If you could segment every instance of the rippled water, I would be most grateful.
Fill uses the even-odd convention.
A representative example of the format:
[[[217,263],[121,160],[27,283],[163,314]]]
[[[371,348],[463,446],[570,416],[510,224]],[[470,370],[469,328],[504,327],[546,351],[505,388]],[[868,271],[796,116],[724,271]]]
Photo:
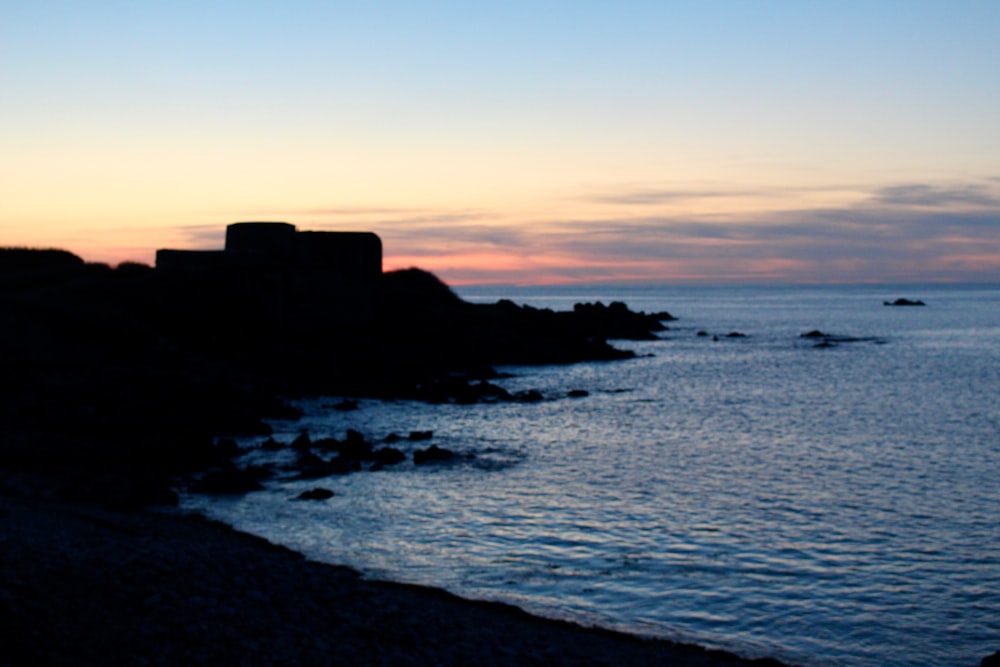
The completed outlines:
[[[508,368],[516,377],[500,382],[510,390],[536,388],[552,399],[540,403],[460,406],[364,401],[356,413],[331,410],[332,398],[306,401],[303,421],[274,424],[279,438],[289,440],[303,428],[317,438],[355,428],[371,437],[433,429],[436,444],[476,456],[457,464],[389,469],[321,480],[274,482],[267,491],[231,499],[187,498],[185,504],[320,559],[355,566],[371,576],[440,586],[470,597],[505,600],[539,613],[818,666],[973,665],[1000,646],[1000,288],[839,288],[699,288],[602,291],[467,291],[473,301],[501,298],[562,309],[577,301],[624,300],[636,310],[668,310],[680,318],[659,342],[619,343],[644,355],[631,361],[536,368]],[[822,349],[798,335],[811,329],[863,339]],[[290,502],[298,492],[317,486],[333,488],[337,497],[323,503]],[[885,308],[882,299],[923,298],[926,308]],[[566,398],[568,389],[586,389],[589,397]],[[723,337],[736,329],[746,338]]]

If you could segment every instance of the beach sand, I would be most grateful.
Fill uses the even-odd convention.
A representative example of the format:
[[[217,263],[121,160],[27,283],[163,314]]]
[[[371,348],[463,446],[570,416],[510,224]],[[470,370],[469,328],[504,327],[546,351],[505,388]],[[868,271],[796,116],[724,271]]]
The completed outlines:
[[[73,503],[33,493],[23,479],[13,485],[7,480],[0,488],[0,665],[547,665],[662,665],[684,667],[779,665],[774,660],[743,660],[729,654],[538,618],[508,605],[465,600],[433,588],[364,580],[350,569],[311,562],[294,552],[207,520],[146,510],[118,511],[97,504]]]

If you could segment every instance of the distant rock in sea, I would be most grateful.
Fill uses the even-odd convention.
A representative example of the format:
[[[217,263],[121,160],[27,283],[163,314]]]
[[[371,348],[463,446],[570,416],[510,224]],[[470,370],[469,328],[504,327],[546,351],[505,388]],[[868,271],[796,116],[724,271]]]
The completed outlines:
[[[882,305],[889,306],[924,306],[926,305],[923,301],[919,300],[911,300],[904,298],[899,298],[894,301],[884,301]]]

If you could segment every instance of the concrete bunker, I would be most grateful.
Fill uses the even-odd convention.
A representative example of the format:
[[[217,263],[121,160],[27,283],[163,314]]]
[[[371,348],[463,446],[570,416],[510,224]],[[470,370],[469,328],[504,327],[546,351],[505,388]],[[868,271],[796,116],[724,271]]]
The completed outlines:
[[[282,222],[240,222],[227,225],[224,250],[201,251],[162,249],[156,253],[156,270],[166,275],[205,276],[224,275],[232,297],[250,302],[264,314],[283,318],[287,323],[314,324],[367,321],[374,317],[375,295],[382,272],[382,245],[379,237],[371,232],[323,231],[298,231],[294,225]]]

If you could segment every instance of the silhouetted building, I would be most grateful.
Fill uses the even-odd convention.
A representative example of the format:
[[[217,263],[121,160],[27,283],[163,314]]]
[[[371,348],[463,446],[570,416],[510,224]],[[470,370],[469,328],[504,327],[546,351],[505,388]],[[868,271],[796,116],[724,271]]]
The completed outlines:
[[[155,267],[166,275],[223,280],[236,298],[248,301],[264,315],[300,324],[367,321],[373,317],[375,293],[382,271],[382,246],[378,236],[370,232],[300,232],[291,224],[279,222],[240,222],[227,226],[225,249],[220,251],[157,250]]]

